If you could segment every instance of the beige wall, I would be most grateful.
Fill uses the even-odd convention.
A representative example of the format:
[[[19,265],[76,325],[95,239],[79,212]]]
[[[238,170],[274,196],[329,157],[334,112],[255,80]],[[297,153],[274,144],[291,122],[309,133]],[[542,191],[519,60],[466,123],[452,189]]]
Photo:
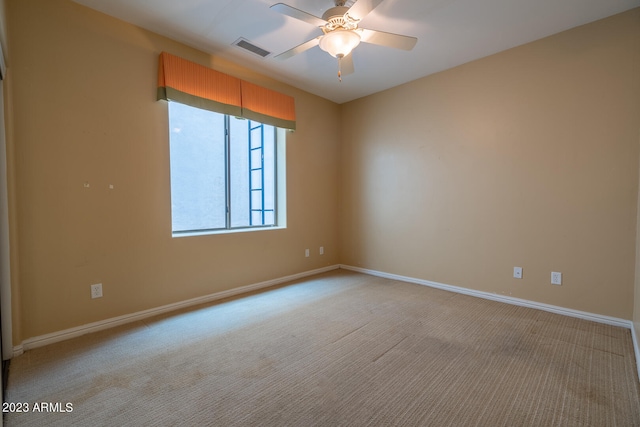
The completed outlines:
[[[343,105],[341,164],[341,263],[631,320],[633,316],[638,183],[638,138],[640,127],[640,8],[635,10],[549,37]],[[550,271],[563,272],[563,286],[550,285]],[[524,280],[512,279],[512,267],[524,267]]]
[[[333,103],[295,89],[215,57],[203,53],[66,0],[9,0],[7,5],[12,78],[11,82],[13,122],[10,143],[15,150],[17,233],[20,302],[14,305],[14,342],[71,327],[338,263],[338,201],[339,107]],[[288,229],[173,239],[171,233],[167,103],[155,101],[158,54],[164,50],[291,95],[295,97],[299,131],[288,134],[287,148],[288,202]],[[90,300],[90,283],[103,282],[104,298]],[[304,248],[311,248],[312,257],[304,258]],[[325,256],[316,255],[323,244]]]

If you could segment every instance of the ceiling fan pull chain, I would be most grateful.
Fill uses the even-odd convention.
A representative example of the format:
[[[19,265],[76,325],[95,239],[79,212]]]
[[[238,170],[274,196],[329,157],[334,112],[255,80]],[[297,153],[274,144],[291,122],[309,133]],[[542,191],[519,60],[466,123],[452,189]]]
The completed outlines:
[[[342,82],[341,73],[341,63],[343,56],[344,55],[339,55],[337,56],[338,62],[338,78],[340,82]]]

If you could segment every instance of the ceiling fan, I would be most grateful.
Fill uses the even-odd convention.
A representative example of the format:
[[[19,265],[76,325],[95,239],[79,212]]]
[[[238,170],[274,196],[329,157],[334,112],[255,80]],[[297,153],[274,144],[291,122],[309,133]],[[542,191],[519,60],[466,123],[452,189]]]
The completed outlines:
[[[384,0],[358,0],[350,7],[345,6],[346,0],[335,0],[335,6],[330,8],[320,18],[291,6],[281,3],[270,6],[273,10],[319,27],[323,34],[278,55],[274,58],[281,59],[286,59],[319,45],[321,49],[338,59],[338,80],[342,80],[342,74],[350,74],[354,72],[353,60],[350,52],[361,42],[407,50],[411,50],[417,42],[417,38],[408,36],[361,28],[358,23]]]

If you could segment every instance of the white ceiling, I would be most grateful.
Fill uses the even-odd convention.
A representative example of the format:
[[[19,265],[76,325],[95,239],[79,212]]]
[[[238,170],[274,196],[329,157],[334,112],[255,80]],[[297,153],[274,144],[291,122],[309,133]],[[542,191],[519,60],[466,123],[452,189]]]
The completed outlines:
[[[269,9],[273,4],[281,2],[320,17],[324,11],[335,4],[330,0],[74,0],[79,3],[207,52],[224,58],[338,103],[346,102],[513,47],[640,6],[640,0],[385,0],[360,22],[361,27],[417,37],[418,41],[414,49],[410,52],[374,45],[361,43],[352,53],[356,73],[343,77],[342,83],[337,80],[337,60],[317,47],[286,60],[277,60],[274,56],[323,33],[318,28]],[[232,45],[240,36],[273,54],[263,58]]]

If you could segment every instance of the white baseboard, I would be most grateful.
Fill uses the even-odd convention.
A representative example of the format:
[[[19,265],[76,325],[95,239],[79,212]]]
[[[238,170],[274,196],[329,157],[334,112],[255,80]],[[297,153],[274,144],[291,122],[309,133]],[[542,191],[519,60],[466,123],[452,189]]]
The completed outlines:
[[[16,346],[13,346],[12,357],[16,357],[24,353],[24,349],[22,344],[20,344]]]
[[[633,341],[635,355],[637,371],[639,380],[640,380],[640,347],[637,334],[637,329],[640,328],[640,324],[636,325],[637,324],[632,324],[631,328],[631,332]]]
[[[346,265],[340,265],[340,268],[380,277],[412,283],[477,297],[541,310],[554,313],[621,327],[633,329],[633,321],[570,309],[508,296],[481,291],[420,279],[377,271],[363,268]]]
[[[62,341],[90,333],[137,321],[161,314],[200,304],[206,303],[273,286],[306,277],[338,269],[339,265],[330,266],[291,275],[250,285],[240,287],[207,295],[138,312],[103,320],[60,331],[26,339],[20,344],[13,347],[13,357],[18,356],[27,350]]]

